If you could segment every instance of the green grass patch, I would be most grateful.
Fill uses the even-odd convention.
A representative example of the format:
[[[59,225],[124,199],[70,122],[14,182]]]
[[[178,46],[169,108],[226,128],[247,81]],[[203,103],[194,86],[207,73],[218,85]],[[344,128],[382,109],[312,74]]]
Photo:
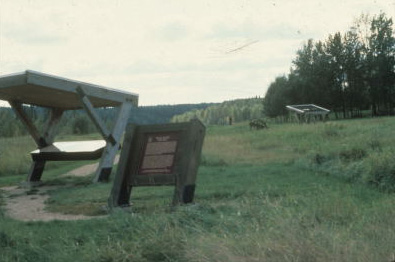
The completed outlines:
[[[395,125],[395,118],[381,118],[319,123],[308,125],[286,124],[281,125],[271,124],[268,130],[250,131],[246,123],[223,127],[209,127],[203,151],[202,163],[199,171],[194,205],[189,205],[171,208],[174,187],[134,187],[131,196],[131,213],[117,210],[107,215],[105,208],[112,184],[92,184],[89,177],[65,177],[59,175],[76,167],[82,163],[64,163],[45,172],[43,178],[46,184],[62,186],[49,192],[48,210],[65,213],[91,215],[93,220],[80,221],[22,222],[10,219],[0,212],[0,261],[344,261],[392,261],[395,257],[395,214],[394,173],[394,152],[395,142],[392,136]],[[15,176],[0,177],[0,185],[10,185]]]
[[[306,261],[385,261],[392,255],[395,238],[395,211],[389,207],[395,205],[395,196],[384,194],[362,185],[352,185],[330,176],[323,176],[290,164],[269,164],[260,166],[236,165],[229,167],[204,167],[200,169],[195,205],[182,206],[174,210],[169,207],[173,193],[171,187],[136,188],[132,193],[133,213],[115,212],[104,218],[87,221],[73,221],[36,222],[22,223],[3,217],[1,226],[3,251],[0,256],[5,259],[23,261],[54,261],[118,261]],[[106,201],[108,185],[87,185],[85,189],[76,187],[67,192],[66,188],[50,195],[53,201],[80,205],[91,203]]]

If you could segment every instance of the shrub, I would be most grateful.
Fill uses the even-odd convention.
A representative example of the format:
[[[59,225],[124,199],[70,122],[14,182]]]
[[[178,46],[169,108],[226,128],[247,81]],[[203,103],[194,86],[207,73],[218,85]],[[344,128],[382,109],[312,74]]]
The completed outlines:
[[[368,145],[372,150],[376,150],[381,151],[382,147],[382,145],[380,141],[376,138],[372,138],[368,141]]]
[[[387,152],[373,154],[369,161],[369,168],[365,174],[364,179],[366,183],[372,184],[376,186],[380,189],[387,192],[395,192],[395,153],[390,151],[385,151]]]
[[[356,161],[366,157],[367,154],[365,150],[360,148],[353,148],[350,150],[345,150],[340,152],[339,155],[340,159],[347,162]]]
[[[340,132],[338,132],[346,127],[342,124],[329,122],[324,125],[324,136],[329,137],[336,137],[340,135]]]
[[[15,241],[7,234],[3,232],[0,232],[0,247],[4,248],[8,247],[15,246]]]
[[[320,165],[326,161],[327,160],[326,157],[322,154],[318,153],[314,155],[313,158],[313,163],[319,165]]]
[[[87,134],[91,132],[92,130],[90,121],[88,117],[84,115],[79,115],[81,116],[77,116],[73,122],[72,126],[72,130],[73,134]]]

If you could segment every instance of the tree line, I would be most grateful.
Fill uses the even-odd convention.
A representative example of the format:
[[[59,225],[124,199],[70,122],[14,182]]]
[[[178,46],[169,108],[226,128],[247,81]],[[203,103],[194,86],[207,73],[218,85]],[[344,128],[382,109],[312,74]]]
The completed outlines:
[[[317,41],[309,40],[298,50],[289,74],[278,77],[270,85],[264,99],[264,109],[266,116],[275,117],[287,114],[285,106],[295,104],[316,104],[327,108],[335,112],[336,117],[356,117],[361,116],[363,110],[371,110],[372,115],[393,115],[395,104],[395,38],[393,34],[393,20],[382,13],[375,16],[361,15],[346,33],[337,32],[323,41]]]
[[[132,108],[130,116],[128,121],[137,124],[154,124],[169,123],[173,116],[185,113],[185,112],[193,110],[200,110],[212,105],[212,103],[202,103],[200,104],[161,105],[155,106],[144,106]],[[59,133],[63,135],[78,135],[98,132],[95,126],[84,110],[72,110],[70,111],[66,111],[62,116],[59,128]],[[27,131],[20,120],[16,116],[12,109],[8,107],[0,107],[0,137],[11,137],[28,135]],[[41,107],[23,105],[23,110],[29,117],[37,128],[42,131],[49,116],[49,110]],[[100,108],[95,110],[96,112],[107,127],[111,128],[114,124],[117,114],[117,108]]]
[[[263,116],[263,106],[261,98],[251,98],[249,99],[241,99],[226,101],[220,104],[210,106],[206,108],[202,109],[197,109],[178,115],[174,116],[171,120],[171,122],[183,122],[188,121],[194,118],[197,118],[207,125],[227,125],[248,120],[262,118]]]

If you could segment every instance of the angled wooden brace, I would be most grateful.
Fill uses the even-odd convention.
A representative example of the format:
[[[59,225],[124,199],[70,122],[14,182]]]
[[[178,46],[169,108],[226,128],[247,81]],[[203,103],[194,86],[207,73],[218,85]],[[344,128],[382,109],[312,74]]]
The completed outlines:
[[[99,131],[104,139],[114,145],[117,143],[117,142],[107,128],[95,111],[93,106],[89,99],[81,87],[78,87],[76,90],[79,95],[81,101],[84,108],[88,115]]]
[[[9,101],[10,104],[17,116],[22,122],[25,126],[37,145],[39,149],[47,146],[52,144],[56,135],[60,120],[62,116],[64,111],[60,109],[56,108],[51,108],[50,115],[48,120],[44,129],[44,134],[40,136],[40,133],[27,114],[23,111],[22,104],[18,102],[14,101]],[[28,182],[35,182],[40,181],[45,165],[46,161],[34,161],[29,172],[27,179]]]
[[[17,116],[22,122],[26,128],[29,133],[32,137],[39,148],[40,148],[44,147],[48,145],[44,139],[40,134],[36,127],[33,123],[29,117],[23,110],[22,103],[21,103],[14,101],[9,101],[9,103]]]
[[[130,101],[125,101],[120,107],[118,113],[117,119],[114,126],[112,131],[112,135],[115,139],[117,141],[115,145],[111,144],[112,143],[107,143],[105,150],[103,152],[100,163],[95,175],[93,182],[101,182],[108,181],[110,175],[112,170],[114,160],[116,155],[119,150],[120,144],[121,139],[126,127],[128,120],[133,105]]]
[[[106,127],[94,110],[93,106],[86,95],[80,86],[77,90],[84,108],[100,132],[103,137],[107,142],[94,178],[93,182],[101,182],[108,181],[109,177],[111,173],[114,160],[117,152],[118,152],[121,138],[124,131],[126,127],[129,116],[133,105],[131,101],[126,101],[122,103],[119,109],[117,118],[114,126],[112,131],[110,133]]]

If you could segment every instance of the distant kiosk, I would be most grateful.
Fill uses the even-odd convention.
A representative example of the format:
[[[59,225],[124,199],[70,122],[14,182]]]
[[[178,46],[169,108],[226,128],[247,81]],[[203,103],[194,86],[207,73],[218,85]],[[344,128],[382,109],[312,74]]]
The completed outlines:
[[[96,159],[102,157],[96,172],[94,182],[108,180],[116,153],[119,149],[120,141],[126,126],[132,106],[138,106],[138,94],[120,91],[99,86],[28,70],[24,72],[8,75],[0,76],[0,99],[8,101],[18,117],[23,123],[39,148],[32,152],[33,163],[27,178],[28,183],[40,181],[46,161]],[[77,110],[84,109],[101,134],[104,140],[69,142],[54,142],[60,120],[65,110]],[[24,104],[43,107],[50,110],[50,114],[43,132],[40,132],[23,109]],[[94,109],[101,107],[119,107],[118,114],[113,129],[109,131]]]
[[[295,115],[297,119],[300,123],[306,122],[307,123],[318,120],[324,121],[327,117],[330,112],[331,111],[327,109],[313,104],[303,104],[301,105],[288,105],[287,104],[286,109]]]

